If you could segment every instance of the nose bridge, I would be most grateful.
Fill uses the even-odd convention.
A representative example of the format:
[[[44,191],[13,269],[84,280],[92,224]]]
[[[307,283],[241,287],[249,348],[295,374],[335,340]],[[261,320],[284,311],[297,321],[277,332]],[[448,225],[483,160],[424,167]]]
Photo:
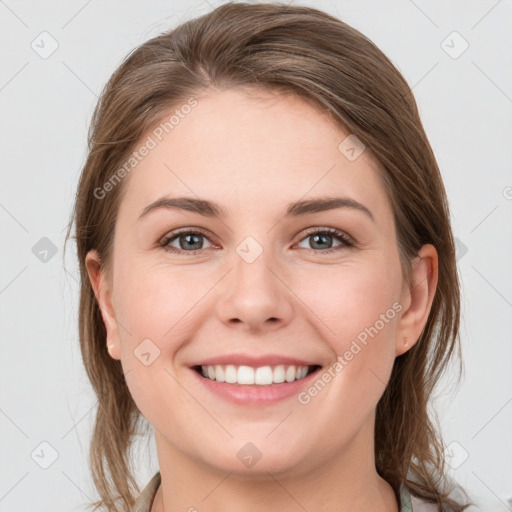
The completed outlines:
[[[241,241],[235,249],[236,255],[234,259],[233,279],[235,287],[241,286],[243,291],[243,287],[246,287],[248,293],[256,294],[262,291],[266,294],[270,292],[269,285],[272,289],[276,286],[274,274],[269,269],[276,266],[276,259],[272,252],[272,248],[268,237],[265,245],[253,236],[248,236]]]
[[[269,319],[288,321],[291,310],[287,289],[278,277],[279,271],[278,258],[273,254],[269,242],[265,247],[254,237],[248,235],[235,249],[236,253],[233,258],[233,267],[218,305],[220,314],[223,321],[227,322],[235,320],[246,324],[249,328],[256,329]]]

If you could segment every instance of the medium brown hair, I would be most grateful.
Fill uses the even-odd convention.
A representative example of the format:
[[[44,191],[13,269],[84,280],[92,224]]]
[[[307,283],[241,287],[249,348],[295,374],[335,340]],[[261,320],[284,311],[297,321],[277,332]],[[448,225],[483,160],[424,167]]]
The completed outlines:
[[[93,504],[94,510],[123,511],[130,510],[139,491],[128,456],[142,416],[130,395],[119,360],[112,359],[105,348],[106,330],[85,265],[86,254],[96,248],[105,271],[110,275],[115,222],[124,187],[122,182],[110,191],[106,200],[98,199],[94,191],[100,189],[121,167],[143,135],[170,110],[211,87],[257,87],[268,91],[293,93],[328,114],[338,124],[357,136],[374,154],[381,165],[383,182],[393,209],[401,267],[410,285],[411,262],[423,244],[432,244],[438,252],[438,285],[427,322],[417,344],[396,359],[389,382],[377,406],[375,430],[375,458],[377,471],[397,492],[402,481],[414,496],[438,504],[441,510],[460,512],[468,507],[447,496],[451,489],[444,470],[443,441],[427,410],[435,386],[453,356],[457,355],[461,367],[459,330],[460,291],[448,203],[440,172],[426,136],[411,89],[395,66],[368,38],[335,17],[314,8],[274,4],[226,3],[205,15],[195,18],[142,44],[126,57],[104,88],[91,120],[88,155],[80,178],[66,242],[74,221],[80,277],[79,340],[85,368],[98,400],[90,453],[91,474],[101,499]]]

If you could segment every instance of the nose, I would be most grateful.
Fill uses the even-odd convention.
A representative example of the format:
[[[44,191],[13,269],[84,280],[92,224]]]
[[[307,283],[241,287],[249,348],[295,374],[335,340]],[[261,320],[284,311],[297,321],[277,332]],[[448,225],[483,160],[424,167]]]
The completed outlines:
[[[234,258],[234,266],[225,279],[219,293],[219,300],[217,304],[217,311],[221,321],[230,326],[253,333],[281,328],[289,323],[293,314],[293,294],[286,284],[279,271],[279,265],[268,255],[271,251],[263,251],[254,261],[249,262],[238,256]]]

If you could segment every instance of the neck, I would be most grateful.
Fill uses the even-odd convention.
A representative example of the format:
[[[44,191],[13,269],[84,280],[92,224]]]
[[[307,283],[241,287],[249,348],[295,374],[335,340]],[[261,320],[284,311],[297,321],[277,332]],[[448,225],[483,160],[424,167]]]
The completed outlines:
[[[397,495],[389,483],[376,473],[373,452],[373,444],[364,446],[355,439],[350,448],[326,460],[307,461],[302,469],[296,467],[282,472],[259,470],[249,476],[232,471],[221,471],[217,468],[192,459],[172,446],[167,440],[155,432],[162,483],[156,495],[151,512],[255,512],[263,510],[270,512],[296,512],[300,510],[320,510],[324,512],[399,512]],[[362,441],[366,436],[360,435]]]

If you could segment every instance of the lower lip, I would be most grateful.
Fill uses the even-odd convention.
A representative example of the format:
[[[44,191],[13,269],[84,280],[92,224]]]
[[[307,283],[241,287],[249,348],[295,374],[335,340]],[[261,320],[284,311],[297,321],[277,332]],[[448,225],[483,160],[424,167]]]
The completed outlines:
[[[318,369],[309,374],[304,378],[290,382],[268,385],[244,385],[219,382],[204,377],[193,369],[191,370],[204,386],[211,392],[233,403],[240,405],[267,405],[275,403],[287,398],[298,395],[303,388],[307,387],[320,371]]]

